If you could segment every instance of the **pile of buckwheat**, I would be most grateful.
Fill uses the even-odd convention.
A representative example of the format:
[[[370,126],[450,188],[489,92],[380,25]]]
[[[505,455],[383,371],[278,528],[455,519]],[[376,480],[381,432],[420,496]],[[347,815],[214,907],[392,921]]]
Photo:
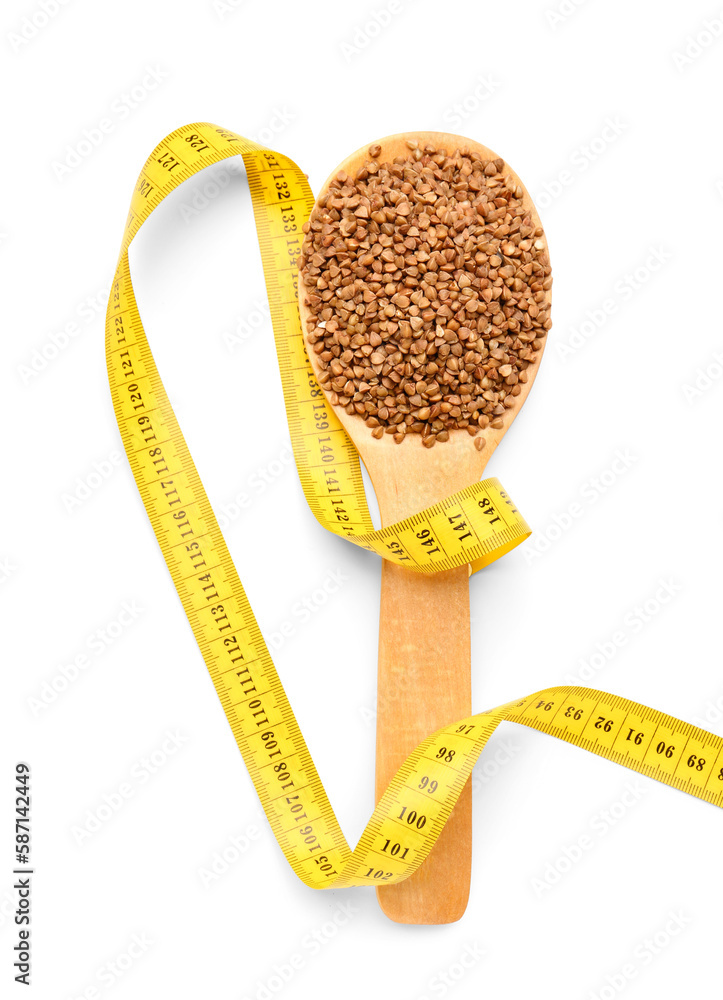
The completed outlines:
[[[551,325],[546,293],[552,282],[543,231],[535,226],[523,203],[523,191],[506,175],[503,159],[485,160],[465,148],[452,152],[408,141],[409,156],[379,163],[380,145],[370,146],[368,160],[353,178],[340,171],[306,222],[300,266],[305,301],[313,319],[308,321],[307,339],[322,368],[320,380],[334,404],[364,419],[376,439],[388,432],[400,444],[408,433],[420,433],[426,448],[449,439],[450,430],[464,428],[473,436],[486,427],[502,428],[505,414],[512,409]],[[475,438],[477,448],[484,447],[484,438]]]

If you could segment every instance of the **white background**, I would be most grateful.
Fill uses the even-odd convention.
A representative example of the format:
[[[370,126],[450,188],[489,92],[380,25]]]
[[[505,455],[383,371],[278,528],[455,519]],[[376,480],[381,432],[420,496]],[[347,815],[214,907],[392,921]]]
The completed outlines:
[[[709,3],[537,0],[513,4],[378,0],[373,4],[82,0],[29,2],[6,3],[2,13],[3,179],[0,256],[3,270],[1,611],[3,644],[0,982],[4,996],[29,995],[12,982],[12,774],[18,758],[33,765],[34,979],[30,995],[40,998],[244,998],[330,996],[553,998],[669,997],[699,993],[720,977],[721,815],[716,808],[542,735],[506,724],[475,769],[474,866],[470,906],[460,923],[442,927],[396,926],[379,911],[373,890],[314,893],[296,880],[272,839],[165,567],[121,451],[103,364],[103,313],[133,185],[146,156],[165,134],[185,122],[208,120],[276,146],[307,170],[315,191],[337,162],[365,142],[406,129],[445,129],[474,137],[508,159],[535,197],[549,238],[554,277],[552,334],[532,398],[487,470],[501,479],[536,531],[532,540],[472,580],[474,705],[480,709],[571,679],[635,699],[723,734],[723,690],[719,655],[723,353],[719,300],[723,207],[723,149],[719,132],[723,12]],[[295,632],[276,652],[277,665],[348,839],[356,842],[373,805],[375,669],[380,563],[320,529],[306,507],[292,464],[244,173],[224,166],[190,181],[161,207],[131,248],[134,281],[150,344],[212,501],[228,522],[226,536],[265,635],[290,620]],[[79,843],[78,830],[125,781],[133,793],[101,828]],[[206,886],[201,875],[226,850],[228,870]],[[82,142],[104,118],[110,126],[95,147]],[[233,506],[242,492],[252,500],[241,516]],[[315,608],[302,622],[297,601]]]

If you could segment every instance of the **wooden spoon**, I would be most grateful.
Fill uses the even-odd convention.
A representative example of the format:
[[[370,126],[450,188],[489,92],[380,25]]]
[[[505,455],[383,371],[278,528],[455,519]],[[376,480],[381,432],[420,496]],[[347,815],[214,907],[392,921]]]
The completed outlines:
[[[465,566],[428,577],[383,560],[382,569],[378,678],[376,796],[378,801],[400,764],[422,739],[440,727],[471,714],[469,568]],[[357,449],[373,483],[384,525],[406,518],[480,479],[487,463],[530,391],[543,351],[539,351],[513,408],[506,413],[504,427],[479,431],[486,444],[482,451],[476,450],[475,441],[464,429],[451,431],[448,440],[428,449],[423,446],[421,434],[409,433],[400,445],[388,433],[375,440],[361,416],[347,414],[341,406],[334,409]],[[458,921],[467,906],[471,864],[471,787],[469,781],[431,854],[414,875],[401,884],[376,888],[382,910],[393,920],[404,923],[435,924]],[[498,156],[486,147],[466,138],[435,131],[397,134],[377,141],[382,151],[375,159],[380,163],[412,155],[406,140],[417,141],[421,149],[428,143],[449,153],[465,148],[487,161]],[[323,196],[340,170],[353,177],[369,158],[369,143],[342,162],[331,174],[318,195]],[[530,196],[515,173],[505,164],[504,173],[522,188],[524,203],[535,227],[542,226]],[[305,299],[306,289],[302,280],[299,299],[303,331],[313,329],[314,318]],[[308,353],[317,376],[323,371],[315,353]]]

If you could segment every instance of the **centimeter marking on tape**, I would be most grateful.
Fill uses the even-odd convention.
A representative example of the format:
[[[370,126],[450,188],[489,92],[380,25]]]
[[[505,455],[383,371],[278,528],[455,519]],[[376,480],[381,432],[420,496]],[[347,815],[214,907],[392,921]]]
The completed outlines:
[[[106,317],[106,355],[112,400],[125,450],[148,516],[224,710],[273,831],[291,867],[308,886],[323,888],[400,882],[414,872],[429,854],[490,735],[503,720],[530,726],[612,760],[719,806],[723,805],[723,739],[634,702],[586,688],[556,687],[453,723],[430,735],[412,752],[390,783],[353,852],[344,838],[259,629],[155,365],[135,301],[128,260],[128,246],[143,223],[171,190],[200,170],[233,155],[243,155],[251,193],[295,459],[306,499],[322,526],[373,552],[423,573],[469,564],[473,571],[493,561],[530,535],[529,528],[496,479],[475,483],[438,504],[383,530],[374,530],[366,502],[357,452],[321,393],[308,360],[298,314],[298,262],[305,222],[315,202],[305,176],[291,159],[209,123],[196,123],[173,131],[151,152],[134,189]]]

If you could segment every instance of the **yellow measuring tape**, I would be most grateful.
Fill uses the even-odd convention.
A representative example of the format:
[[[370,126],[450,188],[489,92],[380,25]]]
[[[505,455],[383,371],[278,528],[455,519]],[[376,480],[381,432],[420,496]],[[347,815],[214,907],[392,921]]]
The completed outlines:
[[[529,536],[530,530],[496,479],[476,483],[422,512],[381,530],[374,530],[365,497],[357,452],[319,388],[307,357],[298,314],[298,261],[303,239],[302,227],[315,202],[306,177],[292,160],[218,126],[200,122],[175,130],[156,147],[144,165],[134,191],[108,306],[106,322],[106,353],[111,394],[121,436],[141,497],[227,718],[274,833],[291,867],[309,887],[323,888],[400,882],[411,875],[429,854],[489,737],[501,721],[515,721],[563,739],[719,806],[723,805],[723,738],[626,699],[585,688],[555,687],[448,725],[421,742],[397,772],[352,852],[336,819],[265,644],[154,363],[134,297],[127,248],[145,220],[169,192],[201,169],[234,155],[243,155],[252,199],[296,465],[308,504],[322,526],[385,558],[427,574],[469,563],[473,571],[493,561]]]

